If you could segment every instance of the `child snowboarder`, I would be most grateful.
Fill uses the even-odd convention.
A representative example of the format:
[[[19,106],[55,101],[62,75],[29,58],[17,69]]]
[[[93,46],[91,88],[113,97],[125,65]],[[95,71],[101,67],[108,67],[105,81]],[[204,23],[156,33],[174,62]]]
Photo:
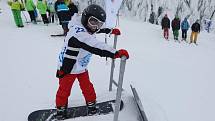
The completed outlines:
[[[106,14],[104,10],[99,5],[92,4],[83,10],[82,17],[75,14],[69,24],[69,31],[65,39],[64,45],[61,52],[59,56],[59,63],[57,73],[56,75],[59,79],[59,87],[56,96],[56,100],[57,114],[55,115],[58,120],[66,119],[67,115],[68,97],[70,96],[70,92],[73,84],[77,77],[78,80],[88,108],[88,115],[96,114],[97,111],[96,106],[96,94],[93,85],[90,81],[88,73],[87,66],[93,53],[102,57],[119,58],[123,56],[130,57],[127,51],[123,49],[118,50],[118,51],[104,43],[97,40],[95,34],[98,30],[99,31],[106,19]],[[117,30],[111,30],[112,34],[117,33]]]
[[[197,21],[193,24],[192,25],[191,27],[192,31],[190,38],[190,44],[193,43],[197,44],[197,37],[200,32],[200,27],[199,20],[195,20]]]
[[[180,20],[178,16],[174,16],[176,17],[172,20],[171,26],[172,24],[172,29],[175,42],[176,41],[178,41],[179,32],[180,28]]]
[[[38,0],[37,3],[37,9],[39,10],[39,14],[40,13],[44,24],[48,24],[49,23],[46,12],[47,12],[47,4],[45,0]]]
[[[170,22],[169,18],[168,18],[167,14],[165,14],[164,18],[163,18],[161,23],[163,31],[163,35],[166,40],[168,40],[169,36]]]
[[[8,1],[8,5],[12,7],[11,8],[14,18],[15,23],[17,27],[24,27],[21,16],[21,10],[25,9],[24,8],[24,5],[20,2],[17,0],[11,0],[13,1]]]
[[[185,17],[181,24],[182,36],[182,41],[185,41],[186,43],[187,33],[187,32],[190,26],[186,17]]]

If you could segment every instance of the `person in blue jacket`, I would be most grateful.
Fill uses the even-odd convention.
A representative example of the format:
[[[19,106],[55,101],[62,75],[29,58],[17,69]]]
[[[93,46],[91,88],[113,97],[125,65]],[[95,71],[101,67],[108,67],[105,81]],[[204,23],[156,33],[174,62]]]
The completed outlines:
[[[181,24],[182,36],[182,41],[186,41],[187,36],[187,32],[190,26],[186,17],[185,17]]]

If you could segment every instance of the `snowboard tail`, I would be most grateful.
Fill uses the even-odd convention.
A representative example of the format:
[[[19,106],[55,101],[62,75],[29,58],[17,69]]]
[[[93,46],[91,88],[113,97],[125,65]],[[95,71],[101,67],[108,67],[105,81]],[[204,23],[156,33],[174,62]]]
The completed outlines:
[[[42,110],[38,110],[33,112],[29,114],[28,119],[28,121],[56,121],[55,117],[57,110],[55,109],[46,109]],[[98,103],[97,102],[96,106],[98,109],[97,113],[94,115],[104,115],[108,114],[112,112],[114,112],[114,108],[113,108],[116,101],[115,100],[111,100],[109,101]],[[71,107],[67,109],[67,119],[73,118],[80,117],[88,116],[87,110],[87,106],[79,106],[77,107]],[[121,101],[120,108],[121,111],[123,107],[124,107],[124,105],[123,101]]]

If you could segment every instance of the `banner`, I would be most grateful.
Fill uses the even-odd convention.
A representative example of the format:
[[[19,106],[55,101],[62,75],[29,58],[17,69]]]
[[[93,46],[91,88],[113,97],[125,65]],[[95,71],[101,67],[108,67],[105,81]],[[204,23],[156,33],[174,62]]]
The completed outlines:
[[[117,17],[118,11],[121,5],[122,1],[123,0],[105,0],[105,5],[107,6],[105,6],[107,18],[106,19],[106,27],[108,28],[112,28],[116,27],[117,21]]]

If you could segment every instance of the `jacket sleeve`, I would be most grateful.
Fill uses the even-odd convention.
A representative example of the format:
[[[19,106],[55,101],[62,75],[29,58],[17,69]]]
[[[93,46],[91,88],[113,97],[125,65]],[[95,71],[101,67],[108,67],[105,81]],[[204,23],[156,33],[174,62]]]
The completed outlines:
[[[98,55],[102,57],[107,57],[114,58],[114,57],[116,50],[113,48],[104,43],[99,41],[95,39],[96,40],[87,40],[84,42],[79,41],[78,39],[73,36],[73,38],[72,36],[69,40],[69,46],[75,46],[77,48],[81,48],[85,50],[90,52],[90,53]]]
[[[104,28],[100,29],[97,33],[96,31],[97,34],[102,33],[108,34],[111,33],[112,30],[108,28]]]

